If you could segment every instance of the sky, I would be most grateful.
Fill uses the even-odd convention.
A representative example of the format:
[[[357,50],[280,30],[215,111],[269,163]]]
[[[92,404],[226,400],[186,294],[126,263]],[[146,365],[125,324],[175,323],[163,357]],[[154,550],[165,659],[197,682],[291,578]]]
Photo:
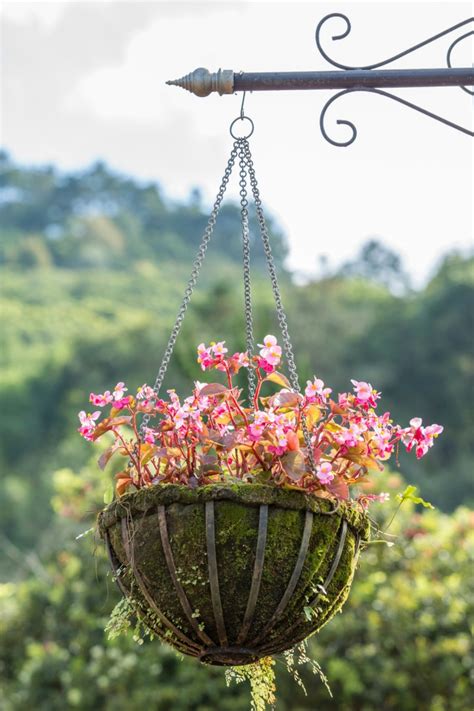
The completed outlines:
[[[115,169],[141,179],[159,181],[169,199],[185,199],[194,187],[201,188],[206,204],[214,199],[231,148],[230,123],[240,113],[241,95],[198,97],[164,83],[203,66],[215,72],[219,67],[241,71],[332,70],[317,50],[313,35],[318,21],[329,12],[345,12],[352,22],[352,34],[337,43],[330,38],[344,29],[336,20],[324,37],[328,53],[340,62],[357,66],[386,58],[472,15],[470,2],[225,2],[125,2],[118,0],[79,2],[15,2],[2,4],[2,41],[0,143],[21,164],[53,163],[63,170],[81,170],[100,158]],[[352,120],[359,130],[355,143],[344,149],[326,143],[319,130],[319,114],[334,91],[306,92],[255,92],[246,96],[245,110],[256,124],[251,146],[265,210],[276,218],[288,238],[290,249],[288,265],[302,277],[316,272],[321,254],[335,267],[353,256],[368,238],[377,237],[400,254],[416,285],[422,285],[448,250],[472,248],[473,139],[385,98],[364,93],[343,97],[328,113],[327,131],[336,138],[345,136],[337,118]],[[457,87],[392,90],[400,96],[471,129],[473,101]],[[446,50],[456,33],[386,68],[445,67]],[[466,40],[456,46],[452,59],[455,66],[471,66],[472,48]],[[238,195],[236,182],[229,194]]]

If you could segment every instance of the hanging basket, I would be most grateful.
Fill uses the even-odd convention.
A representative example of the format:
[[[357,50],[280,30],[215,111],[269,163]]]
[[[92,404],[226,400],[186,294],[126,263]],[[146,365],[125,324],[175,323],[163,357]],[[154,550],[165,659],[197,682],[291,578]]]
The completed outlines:
[[[366,515],[343,504],[336,509],[331,501],[292,491],[257,484],[208,485],[197,489],[176,485],[156,485],[127,495],[109,505],[99,515],[99,525],[121,592],[133,600],[145,624],[163,640],[181,652],[213,665],[243,665],[290,648],[321,628],[341,608],[349,592],[361,543],[368,539],[369,525]]]

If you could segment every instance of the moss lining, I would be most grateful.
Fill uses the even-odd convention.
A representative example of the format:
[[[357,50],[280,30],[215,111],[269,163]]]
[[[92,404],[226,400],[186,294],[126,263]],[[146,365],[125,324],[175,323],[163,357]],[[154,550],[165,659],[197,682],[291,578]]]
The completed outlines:
[[[282,651],[320,628],[339,610],[348,594],[354,570],[356,539],[367,540],[370,529],[366,515],[344,503],[331,517],[317,512],[332,509],[332,503],[297,491],[288,491],[265,485],[239,484],[205,486],[194,490],[177,485],[159,485],[130,494],[112,503],[99,515],[99,528],[103,536],[108,531],[115,554],[128,571],[124,578],[131,597],[144,604],[144,597],[131,582],[132,576],[122,540],[121,521],[126,516],[131,534],[129,545],[133,561],[158,607],[168,619],[204,651],[206,647],[184,613],[170,577],[160,539],[157,506],[165,505],[169,537],[178,576],[197,621],[217,646],[218,638],[209,587],[204,502],[215,501],[216,546],[221,598],[229,646],[236,646],[246,607],[252,578],[258,530],[258,505],[269,504],[267,539],[261,585],[255,614],[249,635],[244,644],[259,656]],[[314,512],[313,527],[304,566],[294,593],[283,614],[263,640],[252,646],[252,640],[257,638],[273,615],[286,589],[297,559],[307,509]],[[323,583],[332,564],[339,543],[342,518],[349,522],[348,531],[340,562],[326,594],[320,597],[315,614],[308,620],[303,608],[314,598],[317,584]],[[158,625],[154,627],[161,638],[173,645],[174,639]]]
[[[267,485],[239,483],[240,484],[213,484],[194,489],[184,486],[173,484],[156,485],[127,494],[108,505],[99,515],[99,529],[103,531],[116,521],[129,514],[144,514],[158,505],[165,505],[177,502],[184,504],[191,504],[210,500],[219,501],[228,500],[255,506],[263,504],[273,505],[286,509],[318,511],[330,511],[333,507],[333,503],[325,499],[294,490],[289,490]],[[364,540],[364,531],[368,536],[368,520],[366,514],[348,503],[341,502],[339,508],[349,524]]]

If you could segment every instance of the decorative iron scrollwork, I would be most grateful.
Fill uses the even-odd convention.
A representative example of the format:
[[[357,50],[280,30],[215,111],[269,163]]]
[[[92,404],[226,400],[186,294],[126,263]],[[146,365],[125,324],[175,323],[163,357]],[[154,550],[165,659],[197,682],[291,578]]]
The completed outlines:
[[[341,147],[346,147],[352,144],[357,136],[357,128],[352,122],[345,119],[337,119],[336,124],[348,126],[351,131],[351,136],[345,140],[336,140],[329,135],[325,124],[327,111],[331,105],[341,97],[351,93],[360,92],[367,92],[380,95],[391,99],[448,126],[473,137],[474,132],[470,130],[398,96],[378,88],[371,88],[354,86],[340,91],[326,102],[320,114],[320,127],[323,138],[333,145]],[[332,36],[332,41],[338,41],[348,36],[352,28],[349,18],[341,13],[331,13],[326,16],[318,23],[315,34],[316,45],[321,55],[333,66],[346,71],[376,69],[391,63],[453,32],[474,22],[474,18],[469,18],[450,27],[384,60],[363,66],[353,66],[341,63],[330,57],[323,47],[321,41],[321,30],[326,23],[335,18],[342,19],[346,26],[344,32]],[[474,34],[472,30],[456,38],[449,46],[446,56],[447,67],[452,68],[451,55],[456,45],[470,36]],[[464,86],[459,87],[469,94],[474,95],[474,89]]]

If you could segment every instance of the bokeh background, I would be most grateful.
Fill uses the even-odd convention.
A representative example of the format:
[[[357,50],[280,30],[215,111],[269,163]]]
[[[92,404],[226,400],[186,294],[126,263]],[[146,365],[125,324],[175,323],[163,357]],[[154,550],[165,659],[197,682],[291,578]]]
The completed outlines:
[[[98,471],[95,451],[76,434],[77,411],[86,407],[89,391],[102,391],[125,379],[131,389],[154,378],[230,148],[227,126],[240,109],[241,96],[196,98],[163,83],[200,66],[255,70],[325,69],[312,40],[316,23],[329,11],[347,12],[353,23],[352,34],[330,52],[350,65],[376,61],[470,16],[470,3],[118,2],[5,2],[2,8],[2,87],[0,177],[1,364],[0,629],[0,707],[8,711],[116,710],[239,711],[250,707],[246,685],[226,687],[223,671],[181,659],[158,642],[108,641],[103,628],[118,597],[100,543],[90,534],[109,475]],[[373,545],[364,554],[347,608],[308,645],[328,677],[334,698],[308,669],[301,672],[308,692],[306,697],[278,661],[278,711],[312,709],[350,711],[464,711],[473,706],[471,637],[473,589],[472,355],[474,272],[472,249],[472,157],[469,138],[375,96],[349,97],[333,116],[332,135],[339,117],[355,121],[360,134],[348,150],[327,145],[318,132],[317,121],[327,93],[247,95],[245,108],[257,124],[252,144],[302,381],[315,373],[336,390],[348,390],[350,377],[367,380],[383,392],[385,407],[403,424],[415,415],[444,425],[445,431],[424,461],[402,458],[380,477],[380,489],[396,493],[406,482],[416,484],[436,510],[402,509],[389,531],[396,535],[395,546]],[[184,393],[201,374],[194,359],[197,342],[225,338],[234,350],[245,348],[239,216],[236,182],[225,205],[165,383]],[[252,213],[253,279],[257,334],[278,333],[270,289]],[[406,91],[403,95],[465,126],[470,122],[468,95],[456,89]],[[449,40],[442,40],[399,66],[442,66]],[[472,60],[467,43],[456,47],[456,65],[468,66]],[[382,525],[390,520],[395,501],[373,512]]]

